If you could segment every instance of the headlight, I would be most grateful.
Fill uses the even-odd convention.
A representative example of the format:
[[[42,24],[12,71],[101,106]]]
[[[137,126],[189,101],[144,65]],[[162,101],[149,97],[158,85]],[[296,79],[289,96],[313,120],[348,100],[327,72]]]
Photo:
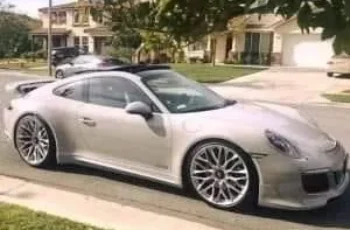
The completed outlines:
[[[301,159],[302,157],[302,156],[297,148],[293,145],[285,138],[280,135],[273,132],[269,130],[267,130],[266,129],[265,134],[270,143],[283,154],[296,159]]]

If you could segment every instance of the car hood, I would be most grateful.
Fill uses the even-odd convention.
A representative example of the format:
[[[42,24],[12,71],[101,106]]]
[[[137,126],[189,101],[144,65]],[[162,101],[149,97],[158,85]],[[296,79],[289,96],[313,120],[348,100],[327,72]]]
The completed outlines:
[[[260,132],[263,136],[266,129],[281,135],[297,146],[305,151],[315,151],[315,147],[319,151],[329,151],[335,148],[336,144],[336,141],[318,127],[316,123],[304,117],[296,110],[292,108],[268,103],[236,103],[238,104],[221,109],[204,112],[200,116],[196,116],[196,120],[203,122],[204,120],[221,124],[228,129],[237,130],[238,127],[253,127],[256,132]]]

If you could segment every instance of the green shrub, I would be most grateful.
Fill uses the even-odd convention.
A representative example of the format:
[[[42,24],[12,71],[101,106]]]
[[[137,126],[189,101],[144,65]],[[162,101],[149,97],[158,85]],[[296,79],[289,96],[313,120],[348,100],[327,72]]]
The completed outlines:
[[[45,50],[38,50],[40,51],[36,51],[35,54],[36,58],[43,59],[47,59],[47,51]]]

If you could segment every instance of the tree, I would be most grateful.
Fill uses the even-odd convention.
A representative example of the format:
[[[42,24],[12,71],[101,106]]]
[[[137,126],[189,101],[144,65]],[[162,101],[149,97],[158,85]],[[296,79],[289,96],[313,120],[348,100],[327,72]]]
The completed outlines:
[[[322,36],[322,40],[334,38],[333,46],[336,53],[338,54],[342,52],[350,53],[350,0],[316,0],[312,1],[304,0],[268,0],[266,5],[254,9],[253,11],[260,13],[275,13],[282,16],[287,19],[296,16],[298,24],[302,31],[309,33],[310,29],[323,28]]]
[[[16,14],[12,12],[13,6],[8,4],[3,1],[0,1],[0,35],[1,33],[0,40],[0,57],[16,57],[25,52],[31,51],[31,44],[29,38],[29,33],[31,24],[33,20],[26,16]]]
[[[148,1],[130,0],[105,0],[104,4],[95,6],[92,12],[95,18],[105,17],[109,21],[109,25],[116,34],[119,34],[126,29],[135,31],[141,35],[144,43],[148,44],[153,41],[157,40],[171,49],[175,51],[182,50],[183,47],[188,45],[201,39],[205,36],[214,32],[222,31],[227,29],[227,23],[232,17],[242,15],[245,11],[246,0],[233,0],[235,7],[228,11],[225,10],[228,4],[224,1],[208,0],[189,0],[185,1],[171,0],[152,0]],[[153,42],[153,46],[159,44],[158,42]],[[218,5],[216,2],[223,3]],[[218,6],[210,7],[216,4]],[[253,0],[247,2],[253,2]]]
[[[113,22],[113,27],[115,31],[123,27],[132,28],[136,30],[145,30],[164,34],[178,43],[176,44],[189,44],[198,40],[209,34],[226,30],[227,26],[231,19],[240,16],[254,13],[263,14],[272,13],[283,16],[286,20],[296,16],[299,26],[303,32],[307,33],[316,28],[323,28],[322,39],[327,39],[334,38],[334,49],[336,53],[346,52],[350,54],[350,0],[267,0],[265,5],[254,7],[258,0],[151,0],[146,2],[137,0],[105,0],[103,10],[109,14]]]
[[[334,38],[334,49],[336,53],[346,52],[350,54],[350,0],[267,0],[265,5],[255,7],[252,5],[258,1],[222,0],[223,1],[212,0],[186,0],[182,1],[176,0],[161,0],[158,14],[159,18],[170,25],[169,31],[176,34],[191,34],[191,28],[195,28],[197,34],[209,33],[218,29],[222,29],[228,23],[230,19],[240,15],[255,13],[263,14],[272,13],[283,16],[286,20],[292,17],[297,17],[298,24],[302,31],[307,33],[312,29],[323,28],[322,39],[327,39]],[[170,23],[176,18],[177,24]]]

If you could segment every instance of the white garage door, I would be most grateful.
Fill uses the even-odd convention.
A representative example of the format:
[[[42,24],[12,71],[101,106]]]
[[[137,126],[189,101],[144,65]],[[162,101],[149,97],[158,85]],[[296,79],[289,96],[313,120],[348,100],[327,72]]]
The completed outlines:
[[[283,40],[282,63],[287,66],[310,67],[326,67],[328,61],[333,54],[332,42],[331,40],[325,41],[321,41],[320,35],[294,34],[283,35]]]

